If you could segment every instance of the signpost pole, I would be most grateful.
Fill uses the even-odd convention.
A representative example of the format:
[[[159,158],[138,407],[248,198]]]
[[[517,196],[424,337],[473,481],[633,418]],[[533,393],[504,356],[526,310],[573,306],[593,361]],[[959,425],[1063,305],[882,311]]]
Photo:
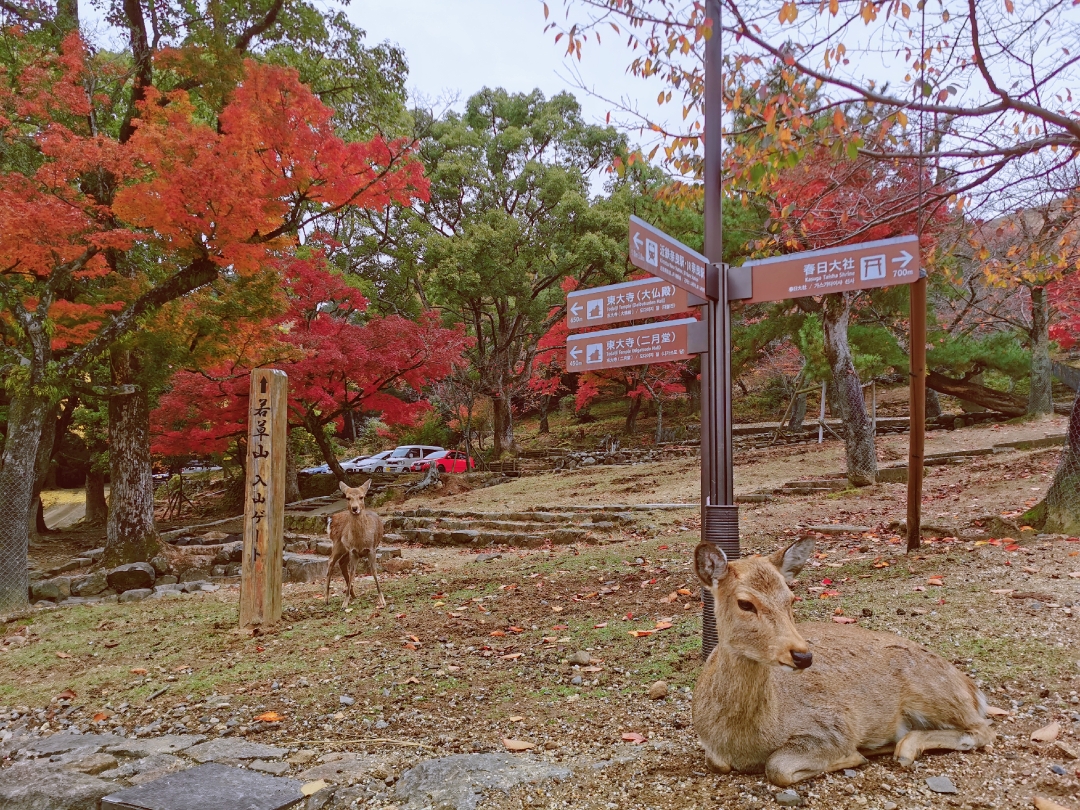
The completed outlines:
[[[246,473],[244,535],[239,618],[240,628],[266,628],[280,621],[282,606],[282,585],[286,447],[287,435],[287,377],[284,372],[272,369],[255,369],[251,375]]]
[[[718,544],[731,560],[739,557],[738,515],[733,496],[731,430],[730,341],[729,307],[727,297],[727,275],[723,266],[722,227],[722,42],[720,18],[720,0],[707,0],[706,12],[713,25],[712,33],[705,46],[704,215],[704,254],[713,265],[707,269],[706,283],[707,305],[703,308],[708,351],[701,356],[702,413],[701,430],[701,481],[702,541]],[[712,601],[706,591],[703,601],[702,656],[707,658],[718,642]]]
[[[907,551],[917,550],[921,542],[921,507],[924,461],[926,370],[926,334],[927,278],[923,276],[909,286],[910,353],[909,452],[907,492]]]

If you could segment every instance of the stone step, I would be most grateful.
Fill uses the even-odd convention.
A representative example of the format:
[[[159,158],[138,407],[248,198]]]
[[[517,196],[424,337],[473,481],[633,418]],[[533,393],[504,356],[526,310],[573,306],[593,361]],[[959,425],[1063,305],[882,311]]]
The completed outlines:
[[[450,531],[480,529],[522,534],[541,534],[561,526],[556,523],[545,523],[529,521],[519,521],[476,519],[460,519],[417,517],[395,517],[386,521],[387,527],[395,530],[414,529],[426,529]],[[616,531],[627,524],[608,520],[595,521],[591,520],[584,522],[575,522],[568,528],[580,528],[593,531],[608,532]]]
[[[548,542],[557,545],[563,545],[600,539],[595,533],[583,528],[559,528],[546,531],[542,534],[513,532],[485,531],[470,529],[448,530],[423,528],[402,529],[400,533],[410,542],[428,546],[470,546],[483,547],[501,545],[525,548],[539,547]]]
[[[495,512],[419,508],[395,512],[388,520],[399,518],[428,518],[458,520],[481,520],[529,523],[579,523],[591,521],[591,517],[576,510],[566,510],[555,512],[543,510],[530,511]],[[605,510],[612,513],[604,519],[619,523],[631,523],[634,519],[632,515],[622,514],[625,510]]]

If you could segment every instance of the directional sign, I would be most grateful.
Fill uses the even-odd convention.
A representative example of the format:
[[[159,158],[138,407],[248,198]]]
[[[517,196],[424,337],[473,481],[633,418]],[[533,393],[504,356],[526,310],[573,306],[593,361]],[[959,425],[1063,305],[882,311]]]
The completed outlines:
[[[568,336],[566,371],[581,372],[655,363],[668,362],[686,359],[691,355],[688,349],[688,328],[698,321],[690,318]]]
[[[650,278],[572,292],[567,295],[567,325],[569,330],[687,312],[691,310],[687,292],[670,282],[655,278]]]
[[[922,276],[918,238],[915,234],[890,239],[750,261],[741,266],[752,268],[752,295],[744,300],[747,304],[912,283]]]
[[[708,261],[704,256],[653,227],[631,215],[629,229],[629,256],[632,264],[701,297],[706,298],[706,268]]]

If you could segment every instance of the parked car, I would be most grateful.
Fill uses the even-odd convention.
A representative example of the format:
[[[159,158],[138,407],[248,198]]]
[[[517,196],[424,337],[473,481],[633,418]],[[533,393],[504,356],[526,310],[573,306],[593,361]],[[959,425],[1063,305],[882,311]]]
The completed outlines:
[[[365,454],[353,457],[340,462],[343,470],[348,473],[352,473],[361,472],[360,467],[361,463],[372,457]]]
[[[311,475],[320,474],[330,474],[330,468],[328,463],[325,462],[316,466],[301,469],[298,473]]]
[[[387,450],[371,456],[356,464],[353,472],[368,474],[385,472],[386,468],[386,461],[393,451]]]
[[[425,472],[429,469],[430,465],[434,463],[440,473],[460,473],[475,469],[474,459],[459,451],[445,450],[430,455],[413,463],[410,469],[413,472]]]
[[[436,446],[404,445],[394,449],[383,463],[386,473],[400,473],[409,471],[414,462],[444,450],[444,448]]]

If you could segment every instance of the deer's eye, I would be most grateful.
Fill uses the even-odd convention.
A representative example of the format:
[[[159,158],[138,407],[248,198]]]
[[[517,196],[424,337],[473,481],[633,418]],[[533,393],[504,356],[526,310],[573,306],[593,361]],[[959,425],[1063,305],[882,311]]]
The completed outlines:
[[[752,613],[757,613],[757,610],[753,603],[745,600],[738,600],[737,603],[739,608],[744,611]]]

